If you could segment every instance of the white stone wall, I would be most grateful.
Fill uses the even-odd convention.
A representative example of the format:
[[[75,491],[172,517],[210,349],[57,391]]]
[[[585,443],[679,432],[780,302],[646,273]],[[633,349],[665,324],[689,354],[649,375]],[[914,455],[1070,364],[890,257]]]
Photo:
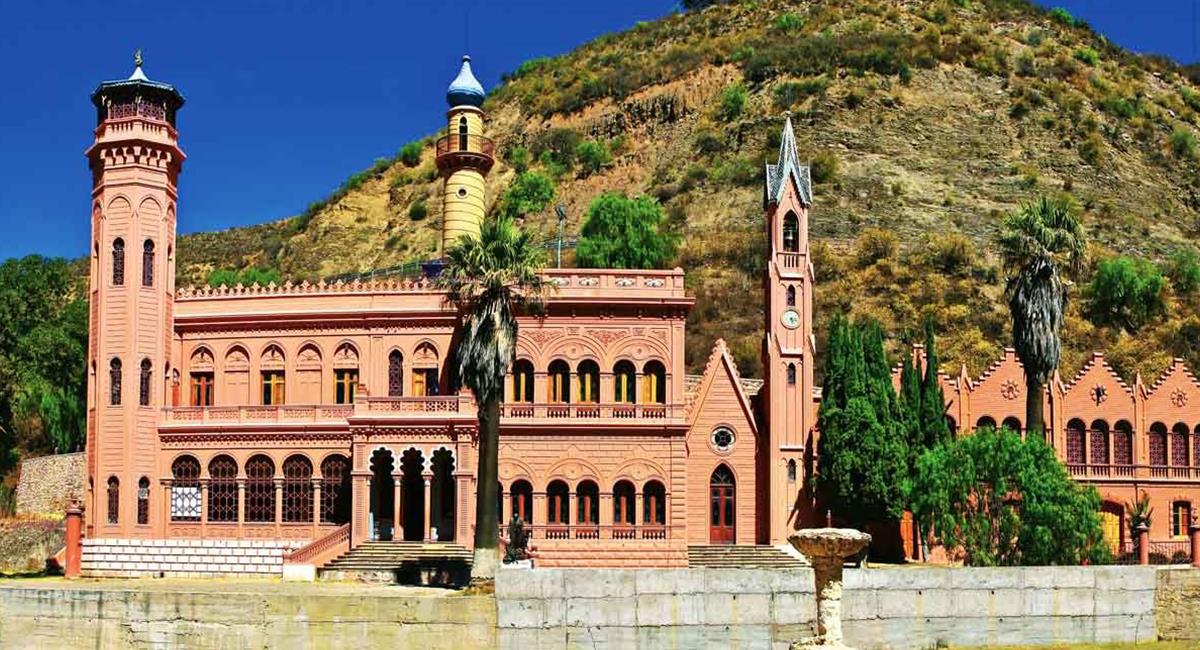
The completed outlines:
[[[217,540],[84,539],[83,543],[82,570],[86,577],[153,577],[157,576],[178,577],[259,576],[274,577],[283,575],[283,551],[301,546],[301,542]]]
[[[501,647],[519,650],[542,647],[626,647],[691,648],[696,647],[781,648],[814,632],[815,600],[811,570],[687,569],[661,570],[505,569],[498,575],[496,590]],[[846,570],[844,613],[846,643],[859,648],[926,648],[942,643],[956,646],[1066,642],[1131,642],[1155,639],[1155,567],[921,568]]]

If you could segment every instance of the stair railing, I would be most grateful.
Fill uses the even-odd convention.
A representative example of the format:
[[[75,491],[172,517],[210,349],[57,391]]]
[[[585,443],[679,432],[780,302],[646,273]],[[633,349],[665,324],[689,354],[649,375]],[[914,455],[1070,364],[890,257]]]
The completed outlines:
[[[343,544],[349,546],[351,525],[347,523],[325,535],[312,541],[305,546],[284,555],[284,562],[298,564],[313,563],[314,559]]]

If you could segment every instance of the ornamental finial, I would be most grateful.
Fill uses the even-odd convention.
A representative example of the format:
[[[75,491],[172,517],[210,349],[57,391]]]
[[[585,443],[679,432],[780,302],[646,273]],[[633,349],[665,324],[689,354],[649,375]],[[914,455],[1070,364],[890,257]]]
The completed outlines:
[[[139,48],[135,50],[134,57],[135,67],[140,67],[143,65],[143,61],[142,50]]]

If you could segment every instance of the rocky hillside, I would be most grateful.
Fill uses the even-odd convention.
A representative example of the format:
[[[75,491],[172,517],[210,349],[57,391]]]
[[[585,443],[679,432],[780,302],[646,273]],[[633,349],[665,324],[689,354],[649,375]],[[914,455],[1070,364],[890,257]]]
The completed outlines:
[[[931,315],[943,333],[943,358],[980,372],[1010,338],[992,240],[1004,215],[1038,194],[1068,193],[1078,203],[1096,261],[1119,251],[1161,262],[1200,236],[1197,131],[1200,92],[1173,62],[1126,53],[1061,10],[1046,12],[1022,0],[763,0],[731,3],[665,18],[595,40],[564,56],[527,62],[492,91],[487,103],[490,132],[505,157],[488,180],[493,202],[525,164],[556,177],[556,200],[568,208],[568,231],[577,231],[592,197],[611,189],[657,196],[683,238],[678,260],[698,301],[690,323],[689,365],[700,368],[715,337],[726,337],[746,374],[756,373],[761,322],[761,165],[775,156],[784,115],[794,119],[802,158],[811,159],[816,185],[812,224],[816,248],[818,329],[836,309],[879,318],[897,339]],[[179,244],[180,282],[203,281],[210,269],[268,265],[297,280],[390,266],[435,256],[441,217],[431,140],[395,159],[380,161],[299,217],[246,229],[184,237]],[[1077,292],[1067,330],[1066,372],[1074,371],[1092,348],[1104,348],[1121,371],[1157,374],[1177,354],[1200,362],[1200,321],[1193,298],[1168,294],[1169,312],[1135,333],[1098,327],[1085,318],[1083,290]],[[564,170],[553,155],[590,139],[612,152],[612,161],[593,173],[580,165]],[[551,235],[557,223],[550,209],[526,217],[524,226]],[[440,111],[440,98],[429,98],[430,111]]]

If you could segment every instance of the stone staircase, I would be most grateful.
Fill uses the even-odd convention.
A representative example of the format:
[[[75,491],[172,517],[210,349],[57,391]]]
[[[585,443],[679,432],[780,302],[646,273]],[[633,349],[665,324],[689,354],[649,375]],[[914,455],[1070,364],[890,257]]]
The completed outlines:
[[[318,577],[322,580],[348,581],[436,586],[462,586],[469,581],[472,552],[460,545],[443,543],[368,541],[331,561],[318,571]]]
[[[693,545],[688,547],[688,567],[725,568],[762,568],[795,569],[809,567],[808,562],[776,547],[763,545],[753,546],[731,545]]]

